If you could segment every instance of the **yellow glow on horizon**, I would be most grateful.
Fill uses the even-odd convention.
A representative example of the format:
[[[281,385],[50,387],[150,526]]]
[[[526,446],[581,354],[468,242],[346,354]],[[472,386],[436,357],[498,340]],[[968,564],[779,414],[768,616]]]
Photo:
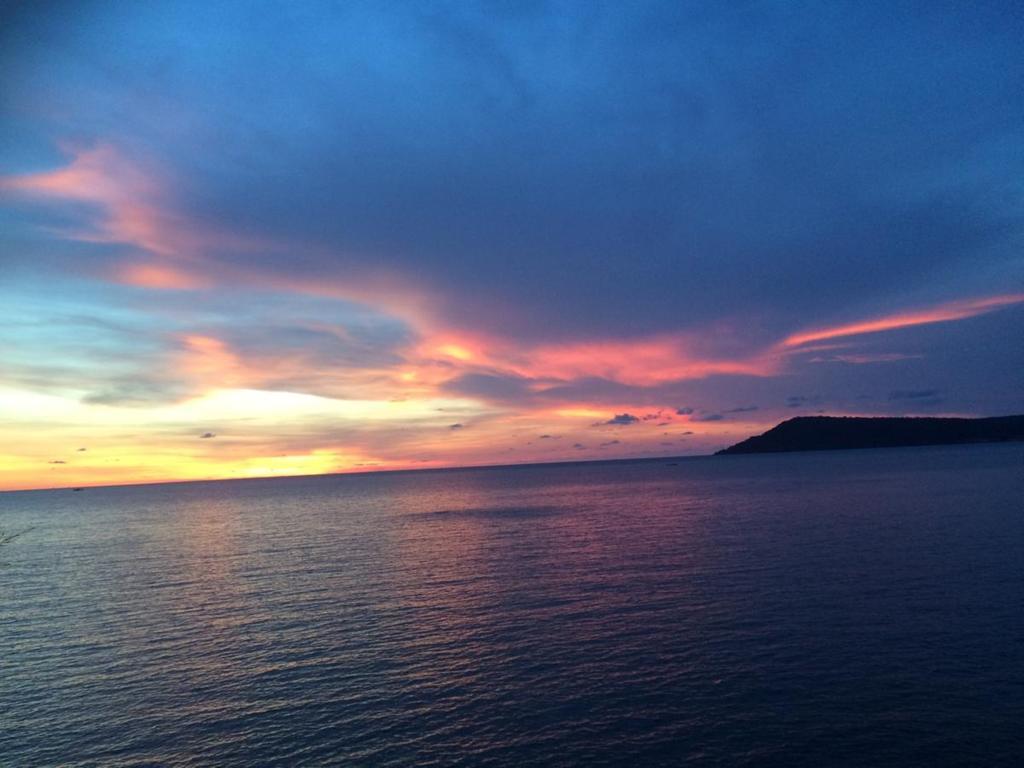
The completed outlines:
[[[0,420],[24,423],[50,423],[58,420],[68,423],[109,426],[178,423],[215,423],[241,418],[279,422],[283,418],[305,416],[328,416],[342,419],[387,420],[422,418],[437,418],[439,409],[472,409],[476,404],[465,399],[443,398],[395,400],[337,399],[293,392],[244,389],[219,389],[180,402],[155,404],[151,406],[120,406],[82,402],[76,398],[0,387]]]
[[[8,490],[145,483],[156,482],[324,474],[374,468],[393,468],[395,463],[344,448],[297,451],[268,455],[253,455],[245,442],[222,441],[220,445],[194,439],[188,442],[153,439],[126,442],[120,437],[98,444],[90,439],[90,446],[84,453],[75,449],[56,451],[47,443],[26,441],[26,453],[22,455],[0,454],[0,489]],[[44,458],[52,455],[63,457],[56,460]]]
[[[453,412],[464,414],[480,410],[474,401],[450,398],[390,400],[345,400],[292,392],[221,388],[180,402],[122,405],[82,402],[80,393],[59,396],[0,386],[0,430],[4,435],[4,453],[0,455],[0,490],[248,477],[316,474],[409,466],[416,461],[377,456],[372,444],[365,448],[341,442],[333,446],[331,435],[337,434],[339,440],[358,440],[347,428],[375,424],[403,429],[408,425],[431,440],[447,434]],[[305,440],[313,441],[308,449],[302,446]]]

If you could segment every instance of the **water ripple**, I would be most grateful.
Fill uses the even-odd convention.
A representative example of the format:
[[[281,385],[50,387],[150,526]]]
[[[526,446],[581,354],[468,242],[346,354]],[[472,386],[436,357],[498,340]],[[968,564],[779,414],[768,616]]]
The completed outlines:
[[[0,577],[0,766],[605,765],[841,766],[1013,765],[1024,752],[1024,484],[1020,446],[976,447],[695,460],[380,475],[0,494],[0,524],[35,529],[8,547]]]

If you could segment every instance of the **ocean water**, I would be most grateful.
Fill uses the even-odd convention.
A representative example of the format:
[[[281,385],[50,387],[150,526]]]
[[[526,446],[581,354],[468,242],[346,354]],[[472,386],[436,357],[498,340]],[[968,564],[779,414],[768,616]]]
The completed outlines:
[[[0,554],[0,766],[496,765],[1014,766],[1024,761],[1024,444],[708,458],[186,484],[0,494],[0,527],[32,529]]]

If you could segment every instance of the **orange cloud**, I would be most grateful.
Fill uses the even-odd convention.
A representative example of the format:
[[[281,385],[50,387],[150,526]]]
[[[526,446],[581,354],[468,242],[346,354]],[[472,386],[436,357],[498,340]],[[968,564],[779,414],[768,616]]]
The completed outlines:
[[[783,340],[781,347],[798,347],[812,342],[856,335],[875,333],[909,327],[963,319],[994,311],[1006,306],[1024,302],[1024,294],[1010,294],[984,298],[953,301],[925,309],[894,314],[848,324],[813,330],[794,334]]]
[[[242,361],[230,350],[225,342],[210,336],[194,334],[185,336],[182,340],[183,352],[179,363],[180,369],[202,384],[208,386],[225,387],[248,386],[250,377]]]
[[[112,273],[114,281],[127,285],[139,287],[172,290],[187,290],[207,287],[209,283],[206,279],[173,267],[149,263],[132,263],[122,265]]]
[[[441,379],[418,380],[416,368],[378,368],[373,366],[323,365],[301,347],[281,348],[251,348],[241,347],[204,331],[177,336],[177,349],[172,368],[187,383],[189,392],[194,395],[230,388],[365,401],[400,401],[432,398],[439,395],[437,384]]]

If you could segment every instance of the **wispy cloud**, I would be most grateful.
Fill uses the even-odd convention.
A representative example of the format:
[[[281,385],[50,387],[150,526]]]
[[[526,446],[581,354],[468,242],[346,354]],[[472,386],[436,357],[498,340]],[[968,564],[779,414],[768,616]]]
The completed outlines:
[[[101,143],[91,147],[66,146],[65,150],[71,155],[69,164],[54,170],[28,174],[0,177],[0,190],[45,199],[85,203],[93,207],[98,213],[80,227],[66,230],[66,237],[87,242],[128,245],[148,254],[181,261],[192,260],[209,248],[252,245],[248,241],[231,234],[200,228],[197,222],[176,211],[171,198],[169,178],[152,167],[147,167],[136,158],[131,158],[110,143]],[[128,272],[144,284],[158,285],[168,281],[175,283],[186,278],[169,265],[138,266]]]
[[[786,347],[796,347],[822,340],[877,333],[910,327],[951,321],[972,317],[1024,302],[1024,294],[1008,294],[988,297],[953,301],[918,310],[912,310],[861,321],[794,334],[783,340],[782,345]]]
[[[856,365],[897,362],[906,360],[921,359],[924,355],[905,353],[892,352],[888,353],[845,353],[809,358],[808,363],[824,363],[835,362]]]

